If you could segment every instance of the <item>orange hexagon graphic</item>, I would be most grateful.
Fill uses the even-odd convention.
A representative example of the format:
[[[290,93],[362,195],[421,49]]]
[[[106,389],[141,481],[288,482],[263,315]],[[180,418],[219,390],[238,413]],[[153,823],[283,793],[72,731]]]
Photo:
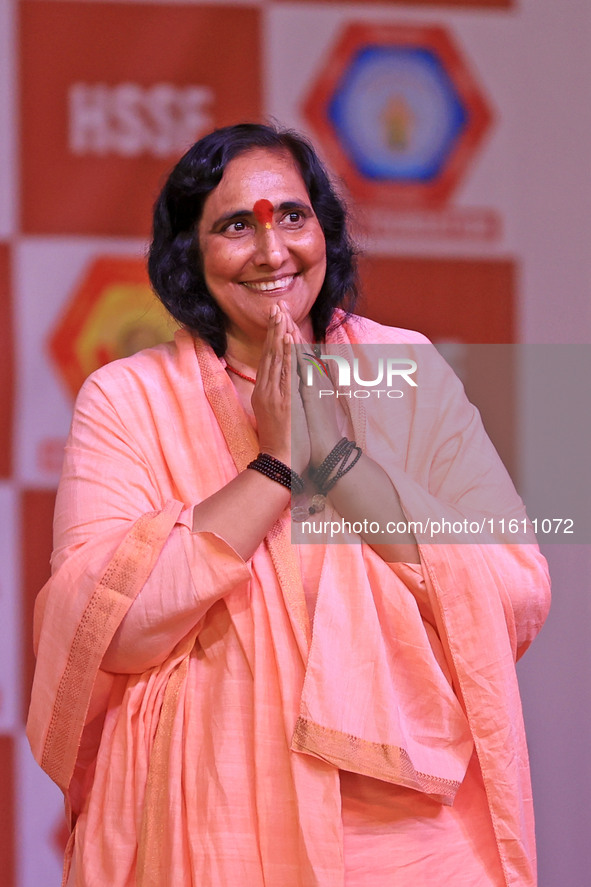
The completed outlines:
[[[103,256],[92,261],[79,284],[75,288],[66,309],[49,341],[51,357],[71,394],[75,396],[86,377],[101,366],[115,359],[128,356],[143,348],[170,340],[175,330],[174,322],[152,292],[143,260],[125,257]]]
[[[304,113],[335,170],[360,202],[409,208],[439,207],[446,202],[470,166],[491,123],[492,113],[473,73],[447,30],[438,26],[373,26],[365,24],[351,24],[345,29],[329,54],[304,103]]]

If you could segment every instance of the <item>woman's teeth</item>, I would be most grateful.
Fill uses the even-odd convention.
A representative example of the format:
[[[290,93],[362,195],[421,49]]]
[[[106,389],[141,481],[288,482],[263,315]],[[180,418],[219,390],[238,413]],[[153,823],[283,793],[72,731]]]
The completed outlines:
[[[265,281],[255,282],[244,282],[245,286],[251,289],[264,292],[271,292],[287,288],[293,280],[295,275],[292,275],[276,280],[264,282]]]

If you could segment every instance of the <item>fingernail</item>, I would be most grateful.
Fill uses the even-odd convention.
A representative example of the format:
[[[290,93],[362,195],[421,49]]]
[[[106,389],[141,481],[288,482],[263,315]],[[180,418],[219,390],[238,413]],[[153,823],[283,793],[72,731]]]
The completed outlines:
[[[277,304],[273,304],[271,307],[270,312],[270,317],[274,317],[279,309]]]

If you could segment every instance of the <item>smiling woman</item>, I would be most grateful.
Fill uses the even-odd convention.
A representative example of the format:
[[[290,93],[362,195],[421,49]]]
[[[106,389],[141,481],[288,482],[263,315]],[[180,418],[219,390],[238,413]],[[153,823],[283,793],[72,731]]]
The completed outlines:
[[[295,322],[309,341],[313,334],[309,315],[322,287],[326,272],[326,250],[324,234],[314,211],[302,176],[290,153],[257,148],[230,160],[219,186],[206,198],[198,228],[198,236],[206,287],[226,316],[227,355],[253,369],[258,365],[267,330],[271,305],[283,300]]]
[[[527,524],[525,512],[460,383],[419,333],[385,328],[350,313],[356,294],[354,255],[343,207],[311,146],[299,135],[253,124],[217,130],[194,145],[173,169],[156,205],[149,268],[155,291],[182,326],[174,340],[105,366],[86,381],[77,400],[56,506],[52,578],[37,599],[35,644],[38,658],[27,733],[38,761],[64,791],[72,833],[64,866],[66,887],[440,887],[535,887],[535,857],[528,765],[514,663],[536,634],[548,609],[547,573],[534,541],[523,544],[426,545],[415,538],[417,513],[460,520],[502,502],[502,516]],[[382,377],[364,358],[366,343],[384,349],[388,377],[401,375],[406,391],[395,414],[392,399],[377,399],[375,412],[330,372],[353,357],[353,380],[363,388]],[[292,522],[321,512],[324,527],[346,522],[360,531],[348,544],[293,544]],[[327,397],[315,397],[316,373]]]
[[[358,298],[354,248],[348,233],[345,210],[313,148],[297,134],[257,125],[244,124],[215,131],[200,141],[188,151],[173,170],[156,204],[154,220],[154,234],[148,262],[149,271],[154,290],[174,317],[184,326],[207,341],[220,357],[226,352],[226,319],[207,287],[201,250],[202,219],[209,197],[213,200],[220,186],[228,187],[228,168],[235,159],[244,165],[246,154],[253,153],[272,155],[276,173],[284,169],[300,197],[295,206],[280,206],[264,188],[258,195],[248,194],[250,202],[225,207],[220,214],[220,224],[228,223],[236,233],[257,221],[253,206],[260,200],[272,201],[274,228],[277,229],[277,214],[283,210],[283,227],[296,223],[296,212],[302,219],[313,216],[320,227],[326,252],[326,272],[310,314],[314,337],[318,342],[323,339],[329,326],[336,327],[343,318],[334,311],[339,307],[349,313]],[[240,176],[232,176],[234,188],[238,186]],[[256,172],[263,177],[266,168],[260,166]],[[240,182],[246,189],[248,182]]]

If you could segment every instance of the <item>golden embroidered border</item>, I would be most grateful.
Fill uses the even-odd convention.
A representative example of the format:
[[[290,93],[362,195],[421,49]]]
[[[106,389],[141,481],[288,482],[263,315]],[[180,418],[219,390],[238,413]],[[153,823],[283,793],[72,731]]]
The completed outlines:
[[[120,545],[88,602],[73,640],[66,665],[59,684],[43,751],[41,766],[66,794],[73,773],[80,739],[96,674],[109,643],[122,618],[149,575],[180,511],[180,503],[177,507],[169,505],[161,512],[148,513],[139,518]]]
[[[163,843],[162,836],[168,814],[168,786],[170,759],[170,748],[180,693],[187,676],[191,642],[184,657],[171,675],[167,684],[150,761],[139,841],[136,880],[137,887],[161,887],[165,880],[165,860],[162,854]],[[236,411],[218,378],[211,350],[201,341],[195,340],[195,351],[199,365],[205,393],[217,419],[237,469],[244,470],[257,453],[257,441],[252,429],[246,422],[236,422]],[[291,545],[279,520],[268,535],[267,542],[284,595],[296,611],[299,593],[306,622],[298,621],[309,641],[309,621],[298,568]]]
[[[201,372],[205,393],[217,419],[235,464],[238,471],[245,470],[249,462],[256,457],[258,449],[257,441],[252,428],[247,422],[238,422],[236,418],[236,409],[216,377],[217,361],[210,348],[199,340],[195,340],[195,349]],[[302,655],[306,658],[311,636],[310,622],[297,561],[285,524],[279,519],[267,534],[266,542],[286,603],[302,633],[303,644]]]
[[[164,864],[163,849],[166,845],[164,838],[164,829],[167,816],[170,755],[170,747],[180,692],[188,673],[189,653],[176,666],[167,683],[153,747],[151,752],[138,848],[136,875],[136,887],[162,887],[166,882]]]
[[[356,772],[387,782],[393,782],[428,794],[443,804],[451,805],[460,786],[459,781],[445,779],[416,771],[406,751],[396,746],[371,742],[350,734],[323,727],[300,716],[297,722],[292,741],[292,749],[304,752],[310,752],[342,769],[344,761],[357,761]]]

